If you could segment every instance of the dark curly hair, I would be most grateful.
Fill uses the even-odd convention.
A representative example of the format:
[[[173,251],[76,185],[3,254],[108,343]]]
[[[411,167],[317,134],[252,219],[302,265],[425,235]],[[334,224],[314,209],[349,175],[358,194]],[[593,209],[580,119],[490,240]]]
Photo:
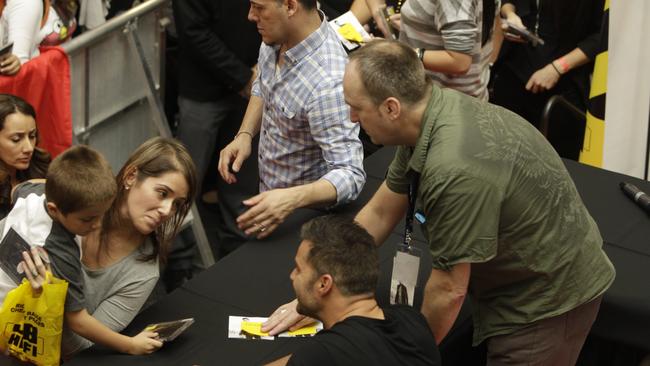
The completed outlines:
[[[366,230],[350,218],[338,215],[329,215],[315,218],[304,224],[301,229],[301,239],[310,242],[311,246],[307,260],[315,270],[317,276],[329,273],[343,295],[349,296],[374,293],[377,284],[379,273],[379,262],[377,249],[373,238]]]

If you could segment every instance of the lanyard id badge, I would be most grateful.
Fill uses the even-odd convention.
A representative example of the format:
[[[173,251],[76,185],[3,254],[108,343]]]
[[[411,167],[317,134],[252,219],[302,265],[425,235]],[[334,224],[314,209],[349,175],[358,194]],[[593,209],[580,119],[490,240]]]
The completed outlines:
[[[390,304],[400,304],[413,306],[414,297],[417,286],[418,271],[420,263],[420,254],[417,248],[412,247],[409,249],[400,244],[393,260],[393,270],[391,278],[390,295]]]
[[[419,249],[412,245],[413,219],[415,215],[415,203],[419,180],[419,175],[415,175],[409,187],[409,207],[406,216],[404,238],[403,243],[399,244],[393,261],[393,268],[391,277],[390,296],[390,304],[401,304],[413,306],[419,270],[420,264],[421,253]]]

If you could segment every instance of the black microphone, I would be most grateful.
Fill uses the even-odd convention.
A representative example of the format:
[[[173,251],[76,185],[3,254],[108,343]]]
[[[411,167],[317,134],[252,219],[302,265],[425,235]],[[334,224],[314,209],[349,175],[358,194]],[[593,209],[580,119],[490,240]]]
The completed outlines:
[[[634,185],[626,182],[621,182],[620,186],[624,193],[631,199],[647,213],[650,214],[650,197],[644,192]]]

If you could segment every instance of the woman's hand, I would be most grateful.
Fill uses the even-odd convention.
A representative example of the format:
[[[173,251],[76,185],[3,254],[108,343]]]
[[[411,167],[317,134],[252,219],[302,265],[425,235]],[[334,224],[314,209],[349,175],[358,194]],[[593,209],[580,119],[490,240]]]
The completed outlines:
[[[21,63],[19,58],[15,54],[11,54],[6,57],[0,62],[0,73],[4,75],[12,76],[18,73],[21,67]]]
[[[23,260],[19,265],[19,272],[23,270],[32,288],[34,294],[38,296],[42,291],[42,286],[47,282],[47,272],[50,272],[49,258],[46,251],[41,247],[37,246],[31,248],[30,252],[24,251],[22,254]]]
[[[389,17],[389,24],[393,26],[397,31],[401,31],[401,13],[397,13],[392,15]]]
[[[560,77],[559,72],[554,68],[552,64],[549,64],[544,67],[536,71],[530,78],[526,85],[527,90],[533,93],[537,93],[544,92],[553,88],[557,83]]]
[[[521,28],[526,29],[520,17],[516,13],[512,12],[508,12],[506,19],[507,20],[500,23],[503,31],[504,37],[506,39],[513,42],[526,43],[526,40],[519,36],[509,32],[508,31],[509,26],[508,23],[512,24]]]
[[[387,5],[383,4],[373,12],[373,18],[378,29],[383,35],[387,39],[393,38],[392,33],[389,27],[388,20],[384,16],[384,12]]]

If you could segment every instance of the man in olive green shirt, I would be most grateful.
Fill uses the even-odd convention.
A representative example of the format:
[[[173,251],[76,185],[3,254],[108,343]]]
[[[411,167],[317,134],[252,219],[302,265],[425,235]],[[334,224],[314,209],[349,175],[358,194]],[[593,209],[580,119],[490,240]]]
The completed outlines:
[[[419,176],[416,208],[426,219],[423,225],[433,259],[433,267],[426,287],[422,310],[438,342],[447,334],[456,318],[467,293],[471,293],[474,327],[474,346],[487,340],[488,365],[574,365],[598,311],[602,295],[614,280],[615,270],[602,249],[602,239],[595,223],[582,202],[574,185],[559,156],[537,130],[515,113],[448,89],[441,89],[426,79],[422,66],[413,50],[396,42],[375,41],[352,54],[344,78],[344,95],[351,108],[351,120],[360,123],[375,144],[400,145],[383,184],[355,219],[372,234],[378,244],[382,244],[407,210],[409,185]],[[271,319],[268,328],[282,327],[296,320],[293,313],[289,312],[279,319]]]
[[[587,334],[596,316],[601,296],[613,281],[615,274],[613,266],[602,249],[602,239],[595,222],[589,214],[560,158],[540,133],[518,115],[497,106],[488,104],[447,89],[441,89],[424,80],[424,70],[411,50],[396,43],[379,42],[352,55],[344,80],[344,93],[351,108],[352,120],[360,122],[374,143],[400,146],[390,167],[385,181],[377,193],[358,215],[357,220],[372,233],[378,243],[382,243],[406,211],[408,190],[413,172],[419,174],[416,210],[423,212],[426,219],[423,227],[433,259],[432,273],[426,286],[423,310],[438,340],[445,336],[456,317],[468,288],[471,295],[474,325],[474,346],[488,338],[489,364],[500,364],[506,357],[519,363],[536,361],[551,365],[574,364]],[[555,339],[536,339],[530,327],[548,329]],[[560,334],[556,322],[565,314],[572,315],[562,325],[571,329]],[[518,353],[536,346],[540,352],[536,355]]]

